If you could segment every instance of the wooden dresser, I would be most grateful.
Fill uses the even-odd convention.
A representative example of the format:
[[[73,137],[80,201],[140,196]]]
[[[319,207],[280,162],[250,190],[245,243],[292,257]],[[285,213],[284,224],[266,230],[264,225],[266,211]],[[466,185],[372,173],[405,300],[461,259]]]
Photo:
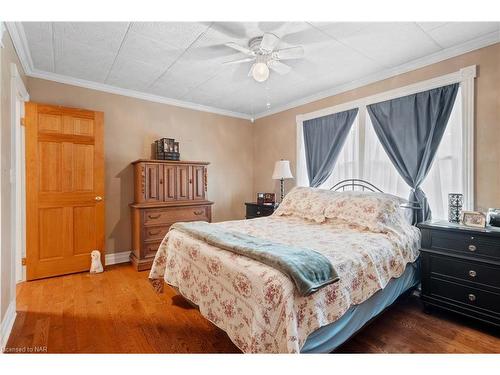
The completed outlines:
[[[208,201],[206,196],[207,186],[207,162],[148,160],[141,159],[132,163],[134,168],[134,203],[130,205],[131,209],[132,233],[132,247],[131,260],[137,271],[150,269],[157,250],[162,240],[173,223],[184,221],[211,221],[211,206],[213,202]]]
[[[466,227],[462,225],[441,221],[437,222],[427,222],[419,224],[422,234],[421,254],[422,262],[422,300],[426,306],[434,306],[467,316],[500,327],[500,228],[488,227],[483,229]]]

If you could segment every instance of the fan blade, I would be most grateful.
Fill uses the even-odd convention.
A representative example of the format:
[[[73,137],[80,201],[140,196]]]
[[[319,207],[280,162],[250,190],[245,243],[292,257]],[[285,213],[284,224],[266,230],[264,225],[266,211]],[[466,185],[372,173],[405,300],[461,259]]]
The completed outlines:
[[[280,40],[277,36],[271,33],[264,33],[263,38],[261,42],[260,49],[266,52],[271,52],[275,49],[278,44]]]
[[[247,76],[250,77],[252,76],[253,70],[255,66],[255,62],[251,67],[249,71]]]
[[[281,60],[294,59],[302,58],[304,55],[304,50],[302,46],[294,46],[296,47],[287,48],[276,51],[276,55],[277,59]]]
[[[248,55],[254,56],[255,54],[253,51],[245,47],[241,46],[236,43],[232,42],[227,42],[229,43],[224,44],[228,47],[232,48],[241,52]]]
[[[223,65],[237,64],[242,63],[253,61],[255,60],[255,57],[247,57],[249,58],[244,58],[236,60],[228,61],[223,63]]]
[[[290,72],[292,68],[289,66],[285,64],[280,62],[280,61],[273,60],[268,63],[269,68],[278,73],[282,75],[286,74]]]

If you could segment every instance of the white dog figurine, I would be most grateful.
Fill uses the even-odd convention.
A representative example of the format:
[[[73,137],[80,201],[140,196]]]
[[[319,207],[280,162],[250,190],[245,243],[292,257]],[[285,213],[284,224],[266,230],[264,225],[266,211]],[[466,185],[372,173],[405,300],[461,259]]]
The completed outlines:
[[[103,267],[101,261],[101,256],[100,251],[94,249],[91,253],[91,264],[90,273],[102,273],[103,271]]]

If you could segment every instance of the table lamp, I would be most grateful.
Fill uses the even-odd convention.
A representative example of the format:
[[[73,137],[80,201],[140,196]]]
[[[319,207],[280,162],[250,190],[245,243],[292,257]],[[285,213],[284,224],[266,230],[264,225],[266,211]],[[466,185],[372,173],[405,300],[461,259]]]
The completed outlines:
[[[294,177],[293,176],[290,169],[290,162],[287,160],[281,160],[276,162],[272,176],[272,179],[276,180],[280,180],[280,190],[281,200],[282,202],[285,194],[284,187],[284,180],[287,179],[291,179]]]

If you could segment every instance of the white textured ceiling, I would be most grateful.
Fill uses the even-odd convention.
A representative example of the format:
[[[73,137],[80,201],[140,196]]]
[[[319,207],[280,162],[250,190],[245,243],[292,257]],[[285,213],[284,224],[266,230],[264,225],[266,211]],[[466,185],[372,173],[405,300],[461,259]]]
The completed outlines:
[[[485,36],[495,34],[500,40],[500,23],[494,22],[451,23],[441,22],[362,23],[254,22],[228,22],[202,23],[168,22],[97,23],[23,22],[24,32],[35,71],[56,74],[234,112],[252,117],[334,88],[344,86],[352,82],[443,52]],[[258,83],[247,76],[251,63],[222,66],[225,61],[244,57],[224,44],[232,41],[246,46],[250,38],[271,32],[282,38],[278,48],[302,44],[306,53],[303,59],[286,61],[293,69],[287,76],[272,72],[267,82]]]

